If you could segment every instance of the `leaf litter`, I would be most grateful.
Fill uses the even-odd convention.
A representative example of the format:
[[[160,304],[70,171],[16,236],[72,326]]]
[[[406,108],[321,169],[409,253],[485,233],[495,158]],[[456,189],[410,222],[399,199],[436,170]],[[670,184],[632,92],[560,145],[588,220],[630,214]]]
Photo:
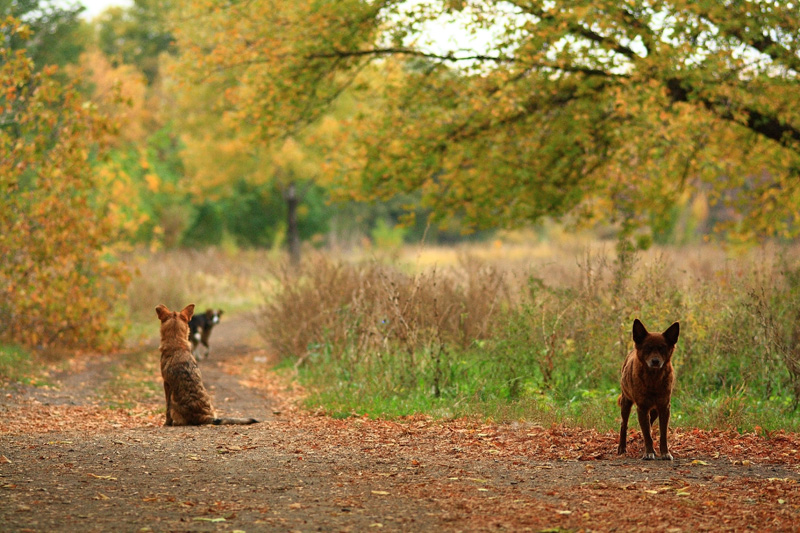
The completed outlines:
[[[227,415],[255,414],[265,421],[250,427],[163,428],[163,408],[158,401],[142,401],[120,410],[82,399],[84,391],[58,390],[71,401],[53,403],[42,391],[19,389],[4,390],[0,407],[0,520],[13,529],[66,531],[77,529],[118,530],[165,529],[231,530],[288,529],[360,530],[377,527],[389,530],[474,530],[507,529],[608,531],[645,529],[737,531],[753,526],[778,531],[794,531],[800,514],[800,488],[798,484],[800,436],[782,431],[743,433],[727,430],[672,429],[669,442],[676,461],[641,461],[642,435],[633,431],[627,456],[616,456],[616,433],[564,426],[545,427],[531,423],[497,424],[473,419],[439,420],[417,415],[394,420],[359,417],[336,419],[299,407],[303,389],[253,362],[248,354],[264,352],[239,347],[213,352],[219,361],[203,362],[204,377]],[[36,513],[19,511],[25,507],[36,509]]]

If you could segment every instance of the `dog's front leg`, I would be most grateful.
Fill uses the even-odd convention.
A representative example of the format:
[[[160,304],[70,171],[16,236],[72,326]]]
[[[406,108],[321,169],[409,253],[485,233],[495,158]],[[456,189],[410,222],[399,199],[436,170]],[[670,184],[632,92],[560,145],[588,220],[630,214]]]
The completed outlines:
[[[164,386],[166,401],[166,417],[165,426],[172,426],[173,423],[171,413],[171,391],[169,386],[167,382],[164,382]]]
[[[200,359],[199,352],[198,348],[201,342],[201,334],[198,330],[191,339],[191,351],[193,356],[199,361]]]
[[[618,455],[624,454],[626,451],[627,429],[629,417],[633,404],[633,402],[622,395],[619,399],[619,403],[621,410],[621,414],[622,420],[620,429],[618,449]]]
[[[664,405],[660,405],[658,408],[659,418],[660,440],[660,452],[662,460],[674,460],[668,449],[667,438],[668,425],[670,416],[670,404],[669,402]]]
[[[656,458],[654,448],[651,432],[650,415],[650,410],[638,405],[637,406],[637,414],[645,446],[645,452],[642,458],[644,460],[653,460]]]

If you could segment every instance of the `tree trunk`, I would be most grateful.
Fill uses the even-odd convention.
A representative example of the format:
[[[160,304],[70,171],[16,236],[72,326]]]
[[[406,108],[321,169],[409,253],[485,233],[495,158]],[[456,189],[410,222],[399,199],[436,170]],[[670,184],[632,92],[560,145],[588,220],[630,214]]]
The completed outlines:
[[[298,266],[300,262],[300,240],[297,219],[297,209],[299,204],[299,200],[296,189],[295,183],[291,181],[284,195],[287,205],[287,236],[290,261],[293,266]]]

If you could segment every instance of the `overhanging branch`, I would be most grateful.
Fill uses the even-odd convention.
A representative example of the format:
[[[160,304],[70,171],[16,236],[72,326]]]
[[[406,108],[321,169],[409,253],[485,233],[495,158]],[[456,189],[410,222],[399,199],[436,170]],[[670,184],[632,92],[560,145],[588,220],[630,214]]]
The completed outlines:
[[[471,61],[483,61],[501,63],[512,63],[516,60],[512,57],[498,56],[493,56],[480,54],[457,56],[453,51],[446,54],[439,54],[417,50],[412,48],[376,48],[374,49],[352,50],[334,50],[330,52],[322,52],[308,55],[308,59],[327,59],[361,57],[366,57],[370,56],[375,57],[399,55],[418,57],[450,62]]]
[[[742,106],[734,109],[747,117],[744,121],[738,119],[737,115],[728,103],[701,96],[694,89],[686,80],[678,78],[671,78],[665,81],[668,96],[672,102],[698,103],[722,120],[738,124],[747,128],[800,154],[800,130],[775,116],[755,109]]]

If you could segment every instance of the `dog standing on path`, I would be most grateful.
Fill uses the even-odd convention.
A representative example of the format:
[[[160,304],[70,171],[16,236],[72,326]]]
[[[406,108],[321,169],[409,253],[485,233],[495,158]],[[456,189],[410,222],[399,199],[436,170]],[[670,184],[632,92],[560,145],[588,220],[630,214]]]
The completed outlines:
[[[196,357],[198,361],[201,359],[197,351],[198,346],[201,344],[205,347],[205,352],[202,358],[207,358],[210,352],[209,341],[211,331],[215,325],[219,323],[223,311],[220,309],[208,309],[204,314],[194,315],[189,322],[190,331],[189,336],[192,346],[192,354]]]
[[[679,336],[679,322],[674,322],[664,333],[649,333],[640,320],[634,319],[632,334],[635,345],[634,350],[629,353],[623,365],[621,380],[621,394],[618,400],[622,418],[618,449],[618,454],[624,454],[626,450],[627,426],[632,406],[636,405],[638,418],[645,445],[644,460],[652,460],[656,458],[651,431],[651,426],[658,418],[660,431],[660,459],[665,460],[672,460],[667,443],[667,433],[670,415],[671,394],[674,386],[675,376],[671,362],[671,358]]]
[[[166,399],[166,426],[198,425],[209,424],[250,424],[258,422],[255,418],[217,418],[211,405],[210,398],[203,384],[200,370],[191,352],[191,346],[188,339],[189,325],[194,309],[194,304],[189,304],[181,312],[171,311],[164,305],[156,306],[156,313],[161,322],[160,332],[161,340],[159,348],[161,356],[160,363]]]

